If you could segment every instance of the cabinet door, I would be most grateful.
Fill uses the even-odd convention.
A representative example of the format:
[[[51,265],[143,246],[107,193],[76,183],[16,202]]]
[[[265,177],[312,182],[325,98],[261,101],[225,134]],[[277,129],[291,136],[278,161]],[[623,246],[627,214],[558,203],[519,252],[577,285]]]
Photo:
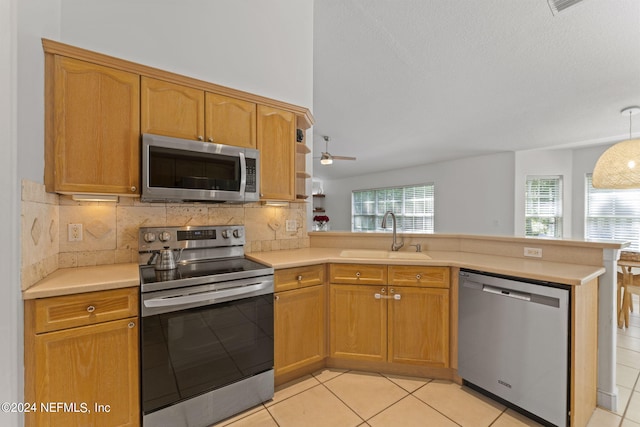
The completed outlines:
[[[206,135],[205,139],[210,142],[256,149],[256,104],[254,103],[212,93],[206,93],[205,99],[206,107],[205,123]]]
[[[192,140],[204,140],[204,91],[143,76],[141,82],[141,133],[150,133]]]
[[[27,418],[27,426],[58,426],[62,427],[79,426],[109,427],[114,426],[139,426],[138,363],[138,333],[137,318],[129,318],[99,324],[36,335],[34,343],[35,361],[35,403],[62,402],[76,406],[69,408],[55,408],[58,412],[45,412],[40,407],[36,413]]]
[[[373,285],[342,285],[330,284],[330,357],[372,361],[385,361],[387,344],[387,300],[383,298],[376,298],[376,293],[383,297],[387,288]]]
[[[45,180],[48,191],[64,193],[98,193],[139,194],[140,127],[139,123],[140,81],[139,75],[60,56],[47,57],[47,115],[47,138],[45,154]]]
[[[389,318],[388,361],[393,362],[424,365],[436,367],[448,367],[449,363],[449,289],[406,287],[397,287],[389,286]]]
[[[274,308],[274,321],[275,375],[278,376],[324,359],[326,353],[325,332],[326,313],[325,308],[325,285],[318,285],[285,292],[276,293]]]
[[[295,154],[295,117],[293,113],[269,107],[258,105],[257,130],[257,147],[260,151],[260,161],[261,199],[293,200],[295,196],[295,172],[294,168]]]

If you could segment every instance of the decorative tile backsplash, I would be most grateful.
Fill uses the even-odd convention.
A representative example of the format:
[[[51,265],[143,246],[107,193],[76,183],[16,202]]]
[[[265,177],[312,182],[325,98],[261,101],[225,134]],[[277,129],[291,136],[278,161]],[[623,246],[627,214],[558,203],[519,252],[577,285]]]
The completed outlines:
[[[68,196],[46,193],[44,185],[29,181],[22,181],[22,290],[27,288],[59,268],[75,267],[119,263],[137,262],[138,240],[138,228],[145,226],[222,225],[227,224],[246,225],[246,252],[268,251],[309,247],[306,226],[306,203],[292,203],[287,207],[264,206],[257,203],[234,205],[141,203],[138,198],[121,197],[118,203],[98,202],[75,202]],[[68,224],[82,224],[82,241],[68,241]],[[286,220],[296,220],[296,231],[286,231]]]

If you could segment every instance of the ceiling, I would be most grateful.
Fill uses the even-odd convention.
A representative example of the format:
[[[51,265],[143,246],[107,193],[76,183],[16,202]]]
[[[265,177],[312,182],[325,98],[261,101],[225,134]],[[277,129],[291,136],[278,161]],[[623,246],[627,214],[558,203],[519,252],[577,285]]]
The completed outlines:
[[[318,159],[314,159],[314,176],[327,179],[340,178],[498,152],[546,148],[563,148],[616,142],[629,136],[629,118],[619,114],[622,108],[640,104],[640,0],[585,0],[554,15],[545,0],[314,0],[314,158],[326,149],[323,136],[330,135],[329,150],[333,155],[356,156],[358,161],[335,161],[331,166],[321,166]],[[640,136],[640,119],[633,133]]]

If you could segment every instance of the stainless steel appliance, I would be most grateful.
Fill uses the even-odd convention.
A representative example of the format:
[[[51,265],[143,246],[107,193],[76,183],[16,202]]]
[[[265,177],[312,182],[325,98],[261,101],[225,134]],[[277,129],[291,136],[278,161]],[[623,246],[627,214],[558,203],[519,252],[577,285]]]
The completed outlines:
[[[462,270],[459,275],[459,328],[458,373],[468,385],[505,401],[543,424],[563,427],[569,425],[569,327],[569,290],[566,286],[486,274]]]
[[[244,226],[187,226],[180,227],[143,228],[139,229],[139,258],[141,282],[141,402],[143,426],[190,427],[204,427],[272,398],[274,390],[273,351],[273,268],[244,258]],[[182,251],[175,269],[157,269],[154,260],[160,251]]]
[[[141,200],[148,202],[181,202],[185,201],[230,202],[241,203],[259,200],[260,177],[259,150],[212,143],[174,138],[150,134],[142,134],[142,185]]]

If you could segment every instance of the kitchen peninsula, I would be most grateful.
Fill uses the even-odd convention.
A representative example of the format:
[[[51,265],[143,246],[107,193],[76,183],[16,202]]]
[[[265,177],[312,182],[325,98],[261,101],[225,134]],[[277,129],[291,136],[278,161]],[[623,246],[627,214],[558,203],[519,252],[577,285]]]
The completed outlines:
[[[449,368],[456,369],[457,331],[457,272],[463,268],[527,279],[547,281],[571,286],[574,300],[572,310],[573,321],[583,323],[579,337],[577,329],[573,331],[572,355],[582,357],[582,366],[576,366],[574,356],[572,371],[574,383],[573,390],[579,389],[585,393],[575,398],[572,403],[582,405],[582,409],[573,406],[572,425],[585,425],[596,405],[612,409],[617,403],[617,389],[615,385],[616,335],[616,294],[615,279],[616,263],[620,250],[627,244],[619,242],[594,242],[575,240],[553,240],[498,236],[404,234],[405,246],[419,244],[428,258],[409,256],[403,258],[401,254],[415,254],[411,251],[400,251],[395,258],[377,256],[390,249],[391,235],[382,233],[316,232],[310,234],[310,247],[296,250],[252,253],[254,259],[272,265],[276,270],[300,268],[311,265],[356,264],[366,266],[394,266],[451,267],[449,327],[451,336]],[[540,257],[525,257],[525,248],[535,248]],[[359,253],[363,254],[361,258],[352,256]],[[299,275],[299,283],[306,279]],[[336,366],[353,366],[340,363]]]

